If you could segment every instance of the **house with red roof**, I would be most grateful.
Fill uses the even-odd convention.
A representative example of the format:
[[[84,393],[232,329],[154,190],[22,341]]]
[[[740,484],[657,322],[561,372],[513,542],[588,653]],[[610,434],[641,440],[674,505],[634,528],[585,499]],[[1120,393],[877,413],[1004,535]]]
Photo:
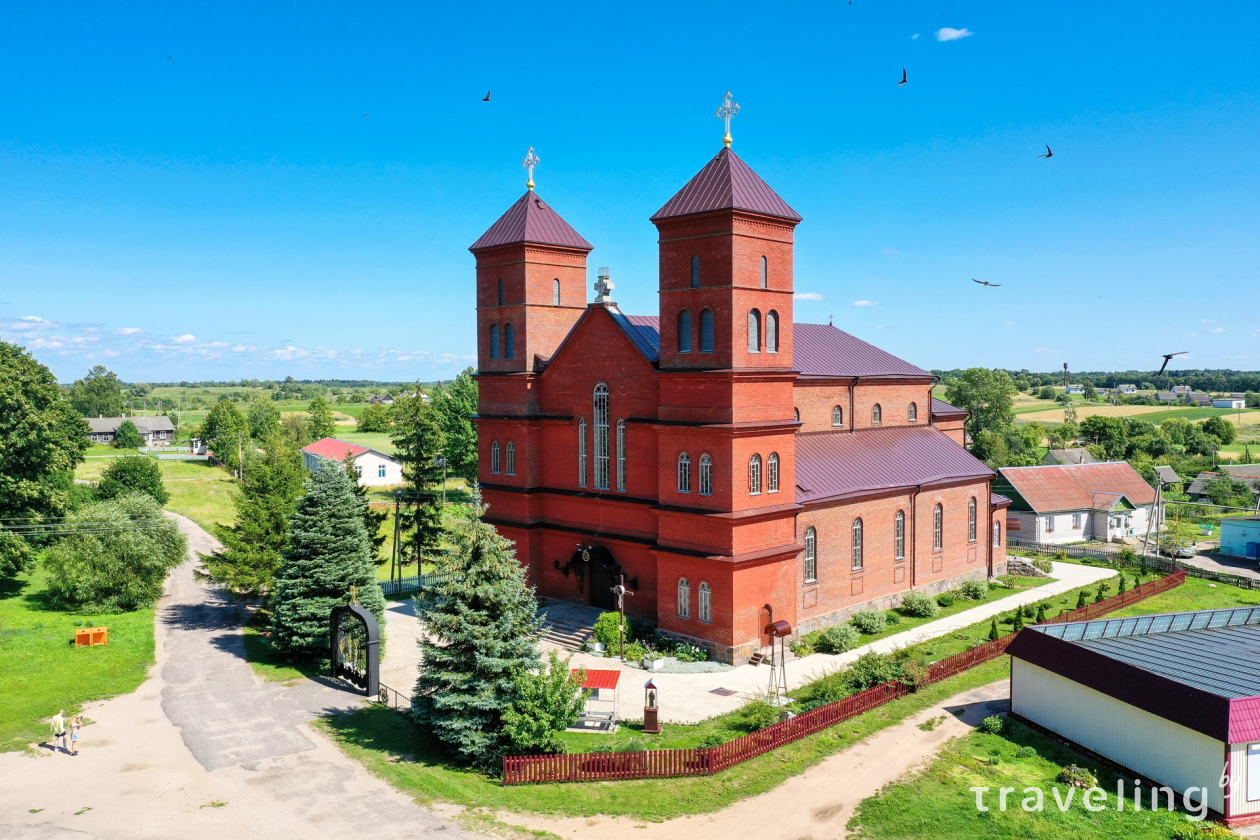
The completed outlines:
[[[1013,500],[1007,512],[1007,526],[1011,536],[1023,540],[1056,544],[1094,540],[1110,541],[1141,540],[1147,533],[1156,499],[1155,491],[1126,461],[1097,463],[1065,464],[1002,468],[994,489]]]
[[[844,620],[857,609],[894,607],[910,591],[936,593],[1005,570],[1004,498],[989,492],[995,474],[963,448],[966,412],[932,397],[933,374],[834,326],[793,322],[793,240],[800,216],[727,145],[652,216],[659,247],[658,312],[644,315],[624,314],[614,300],[611,273],[601,268],[594,303],[587,296],[587,255],[594,249],[532,186],[469,248],[475,257],[478,348],[480,483],[489,522],[512,543],[539,596],[614,609],[613,586],[625,580],[627,612],[728,662],[744,662],[771,642],[765,627],[785,619],[797,634]]]
[[[348,458],[352,460],[359,484],[363,486],[388,486],[403,483],[401,465],[394,457],[371,448],[328,437],[301,448],[304,465],[312,472],[324,461],[343,462]]]

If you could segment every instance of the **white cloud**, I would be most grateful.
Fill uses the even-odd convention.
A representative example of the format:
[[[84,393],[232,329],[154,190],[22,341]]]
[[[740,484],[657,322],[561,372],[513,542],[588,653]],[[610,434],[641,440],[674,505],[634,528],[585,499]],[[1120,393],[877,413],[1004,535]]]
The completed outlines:
[[[810,292],[796,292],[793,297],[797,300],[818,301],[824,300],[825,298],[822,294]]]
[[[881,324],[874,327],[876,329],[884,329],[886,325]]]
[[[1033,352],[1038,353],[1053,352],[1053,348],[1044,347],[1042,348],[1038,348]]]
[[[965,28],[959,29],[948,27],[944,27],[936,31],[936,39],[941,42],[957,40],[972,36],[974,33]]]
[[[868,307],[879,306],[878,302],[871,301],[867,300],[858,300],[848,305],[855,307]]]
[[[1222,327],[1217,327],[1213,329],[1210,331],[1213,333],[1222,333],[1226,331],[1226,329]]]
[[[1198,333],[1193,333],[1189,334],[1183,334],[1182,338],[1183,337],[1198,337]]]
[[[24,316],[19,319],[10,319],[0,320],[0,329],[8,330],[25,331],[47,329],[56,329],[60,328],[60,324],[35,316]]]
[[[63,341],[52,338],[48,339],[40,338],[35,338],[25,345],[31,349],[52,349],[61,348],[65,346]]]
[[[911,36],[910,35],[911,40],[916,40],[920,37],[919,33],[916,33]]]
[[[1003,322],[1003,325],[1015,325],[1016,321],[1005,321],[1007,322]]]
[[[193,344],[196,340],[192,334],[186,334],[184,335],[172,338],[172,342],[179,344]]]
[[[113,335],[126,336],[137,334],[142,332],[141,328],[131,327],[124,327],[115,331]]]
[[[899,250],[894,248],[889,247],[884,249],[882,253],[886,255],[896,254],[899,253]]]

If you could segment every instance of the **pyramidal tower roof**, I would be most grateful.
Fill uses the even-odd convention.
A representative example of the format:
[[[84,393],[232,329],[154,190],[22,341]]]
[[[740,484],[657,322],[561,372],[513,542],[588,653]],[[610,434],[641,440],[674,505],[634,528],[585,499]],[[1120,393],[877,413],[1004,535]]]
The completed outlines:
[[[509,244],[528,243],[559,246],[591,252],[593,247],[531,189],[521,196],[468,250],[473,251]]]
[[[649,219],[654,222],[670,218],[727,209],[739,209],[799,222],[802,218],[781,198],[745,163],[728,147],[722,150],[658,211]]]

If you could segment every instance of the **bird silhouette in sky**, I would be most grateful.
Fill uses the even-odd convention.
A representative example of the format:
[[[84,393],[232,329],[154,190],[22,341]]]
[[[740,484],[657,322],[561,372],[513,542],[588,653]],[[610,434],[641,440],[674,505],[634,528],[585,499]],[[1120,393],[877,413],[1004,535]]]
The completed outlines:
[[[903,68],[903,76],[901,81],[897,83],[897,86],[901,86],[906,85],[908,81],[908,77],[907,72],[905,68]]]
[[[370,116],[369,114],[363,114],[362,117],[366,118]]]
[[[1188,351],[1179,351],[1181,352],[1166,354],[1161,354],[1164,360],[1163,364],[1157,374],[1160,375],[1164,372],[1172,358],[1179,355],[1184,355],[1188,354]]]
[[[990,283],[986,281],[982,281],[972,278],[973,282],[984,286],[991,287],[1000,287],[1002,284],[996,284]]]
[[[487,93],[481,100],[481,101],[485,102],[489,102],[491,99],[491,92],[489,89]]]
[[[173,57],[172,57],[168,54],[164,53],[166,56],[171,62],[173,65]]]
[[[1046,154],[1040,155],[1037,157],[1042,158],[1049,158],[1053,157],[1053,153],[1051,149],[1047,144],[1046,146],[1047,150]]]

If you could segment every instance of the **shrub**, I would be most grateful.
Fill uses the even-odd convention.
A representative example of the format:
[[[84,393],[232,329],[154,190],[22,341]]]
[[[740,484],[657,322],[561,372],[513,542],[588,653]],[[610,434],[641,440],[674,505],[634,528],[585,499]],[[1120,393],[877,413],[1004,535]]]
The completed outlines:
[[[126,420],[117,428],[112,444],[113,448],[126,449],[136,449],[144,445],[144,440],[134,423],[130,420]]]
[[[625,647],[625,660],[631,662],[636,662],[640,661],[648,654],[648,650],[645,646],[638,642],[628,642]],[[609,648],[611,655],[616,656],[620,653],[619,643],[615,643]]]
[[[1023,605],[1022,610],[1022,614],[1024,618],[1033,618],[1036,611],[1036,606],[1031,603]]]
[[[1053,563],[1048,559],[1039,557],[1032,560],[1032,565],[1037,569],[1049,575],[1053,570]]]
[[[884,613],[887,626],[898,626],[901,622],[901,616],[894,610],[889,610]]]
[[[1023,746],[1018,749],[1016,753],[1016,758],[1027,758],[1037,756],[1037,751],[1032,746]]]
[[[1000,638],[1000,634],[997,623],[996,617],[992,620],[988,638],[991,641],[995,641]]]
[[[1047,618],[1046,611],[1048,606],[1043,602],[1038,605],[1035,620],[1038,624],[1045,622]]]
[[[157,460],[149,457],[124,457],[115,459],[103,473],[96,494],[102,499],[112,499],[134,492],[142,492],[152,497],[160,505],[164,505],[169,499],[169,495],[163,487],[161,471]]]
[[[674,646],[668,654],[678,659],[681,662],[702,662],[708,660],[708,651],[697,646],[686,643],[679,643]]]
[[[596,640],[604,644],[609,651],[619,646],[621,615],[617,612],[606,612],[600,614],[593,627],[593,634]],[[631,626],[627,623],[625,640],[628,644],[633,638]]]
[[[958,596],[968,600],[980,600],[986,597],[990,591],[989,583],[985,580],[970,579],[966,581],[958,588]]]
[[[550,651],[548,664],[541,668],[538,673],[523,670],[514,675],[514,691],[511,699],[503,709],[502,715],[504,747],[510,754],[553,753],[564,753],[564,745],[557,735],[577,723],[590,691],[576,689],[585,673],[584,668],[571,676],[569,667],[570,659],[561,660],[555,651]]]
[[[1086,593],[1084,589],[1079,591],[1076,609],[1084,608],[1087,604],[1087,599]]]
[[[725,741],[722,736],[716,733],[709,733],[702,738],[698,746],[702,748],[713,748],[718,747],[725,743]]]
[[[617,752],[625,753],[646,751],[649,747],[642,741],[635,737],[631,737],[616,749]]]
[[[936,596],[936,601],[939,606],[943,608],[948,608],[954,605],[956,598],[953,592],[949,592],[947,591]]]
[[[880,633],[886,629],[887,623],[886,617],[883,613],[870,610],[860,610],[852,615],[849,622],[861,632],[868,635],[872,635]]]
[[[740,714],[744,727],[751,732],[761,730],[778,722],[780,717],[780,710],[769,702],[765,696],[757,696],[743,707]]]
[[[825,629],[820,635],[816,645],[818,650],[825,653],[836,654],[851,650],[859,644],[859,631],[850,624],[837,624]]]
[[[980,725],[980,730],[986,733],[995,735],[1000,734],[1003,730],[1006,721],[1000,716],[994,715],[985,718]]]
[[[858,660],[843,672],[846,686],[852,692],[861,691],[882,683],[900,679],[904,674],[904,667],[893,657],[871,651],[860,656]]]
[[[917,592],[910,592],[904,598],[900,608],[906,613],[912,616],[924,618],[930,618],[936,616],[939,612],[939,608],[935,600],[925,594]]]
[[[1137,562],[1138,556],[1132,548],[1125,546],[1118,551],[1115,556],[1116,563],[1121,566],[1129,566],[1133,565]]]
[[[792,653],[798,657],[805,657],[815,652],[813,647],[806,637],[802,637],[801,639],[795,640],[789,643],[789,648]]]
[[[1059,783],[1078,788],[1085,789],[1097,786],[1097,780],[1094,774],[1088,770],[1072,763],[1061,770],[1056,779]]]

